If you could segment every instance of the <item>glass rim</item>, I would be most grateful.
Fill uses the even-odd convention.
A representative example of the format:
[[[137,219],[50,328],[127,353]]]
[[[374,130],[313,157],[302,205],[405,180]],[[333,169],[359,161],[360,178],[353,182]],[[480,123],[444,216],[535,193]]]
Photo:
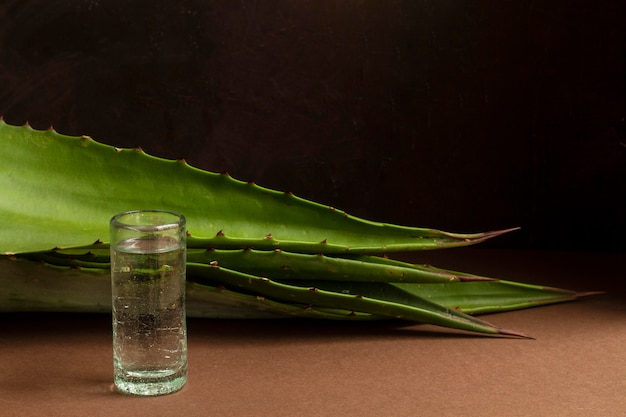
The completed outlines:
[[[184,227],[186,223],[186,219],[184,215],[180,213],[168,210],[154,209],[135,209],[121,212],[113,216],[110,221],[111,225],[117,228],[142,232],[161,231]],[[145,214],[153,213],[158,214],[165,214],[173,216],[173,221],[165,221],[151,225],[143,224],[135,224],[122,221],[123,217],[135,214]]]

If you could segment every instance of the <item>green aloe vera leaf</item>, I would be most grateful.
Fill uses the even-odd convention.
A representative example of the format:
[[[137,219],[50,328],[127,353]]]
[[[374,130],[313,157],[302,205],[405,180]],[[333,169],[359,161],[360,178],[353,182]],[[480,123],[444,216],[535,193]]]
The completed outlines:
[[[568,301],[590,296],[603,294],[605,292],[599,291],[578,292],[565,289],[483,277],[479,275],[439,268],[431,265],[423,265],[425,269],[435,272],[447,272],[455,275],[467,282],[468,293],[464,294],[447,293],[445,286],[439,288],[427,285],[432,294],[431,299],[446,303],[451,305],[455,303],[459,304],[463,298],[463,311],[473,314],[507,311]],[[478,302],[477,298],[482,298],[484,302]],[[404,287],[409,290],[412,287]]]
[[[290,284],[308,287],[312,286],[344,293],[359,293],[363,295],[382,297],[391,301],[411,304],[415,301],[407,295],[412,293],[451,308],[455,308],[471,314],[504,311],[573,300],[585,295],[571,291],[549,287],[521,284],[427,266],[416,265],[368,256],[358,256],[359,261],[320,255],[296,254],[280,251],[265,252],[253,250],[193,250],[188,250],[188,261],[206,263],[215,262],[221,266],[247,273],[264,276],[283,282],[287,280]],[[34,259],[52,264],[88,268],[109,268],[109,248],[92,250],[87,252],[72,249],[34,254]],[[421,285],[391,286],[401,283],[417,283]],[[423,274],[421,268],[431,273],[436,270],[436,275]],[[368,285],[363,282],[381,283],[381,285]],[[466,285],[476,280],[480,284]],[[334,284],[323,284],[330,279]],[[396,295],[393,300],[389,299],[390,294]],[[437,284],[451,284],[444,287]],[[430,282],[435,285],[423,285]]]
[[[459,309],[467,314],[479,314],[508,311],[575,300],[587,296],[601,294],[601,292],[577,292],[559,288],[521,283],[481,276],[464,272],[440,268],[430,265],[417,265],[384,257],[373,256],[353,255],[350,259],[377,264],[403,267],[408,269],[415,268],[425,271],[447,274],[456,278],[448,283],[441,283],[434,285],[427,283],[412,284],[389,281],[392,285],[405,291],[413,293],[451,308]]]
[[[342,309],[316,308],[276,301],[262,296],[247,294],[229,290],[222,286],[218,287],[192,282],[187,282],[186,289],[186,308],[188,317],[203,318],[247,318],[251,319],[266,318],[300,318],[334,320],[373,320],[379,318],[371,314],[365,313],[357,313]]]
[[[88,313],[111,313],[111,278],[109,270],[51,265],[43,262],[33,262],[13,257],[0,256],[0,312],[65,312]],[[355,314],[351,311],[338,309],[324,309],[304,308],[300,305],[276,302],[262,297],[234,292],[229,290],[189,281],[186,287],[186,308],[188,317],[197,318],[254,319],[293,317],[319,319],[342,320],[348,318],[352,320],[371,320],[377,318],[369,314]]]
[[[78,268],[89,268],[106,270],[110,270],[110,261],[109,250],[107,247],[105,257],[104,253],[98,254],[91,252],[70,255],[55,251],[47,251],[24,254],[12,255],[18,258],[37,262],[41,262],[57,266],[62,266]]]
[[[188,247],[195,248],[210,248],[233,249],[250,248],[266,250],[282,249],[294,252],[331,254],[405,251],[439,249],[473,245],[517,229],[513,228],[482,233],[468,234],[451,233],[432,229],[408,227],[367,221],[333,209],[325,213],[329,216],[320,217],[320,223],[310,223],[310,226],[321,230],[300,230],[301,238],[308,239],[315,233],[320,233],[316,236],[331,236],[320,241],[297,241],[298,235],[292,238],[276,237],[271,233],[259,238],[244,238],[227,236],[221,229],[214,237],[189,236]],[[318,209],[329,210],[308,200],[301,199],[289,194],[289,198],[297,199],[304,205],[315,205]],[[292,223],[294,227],[310,227],[305,224]],[[294,203],[286,202],[285,207],[295,206]],[[362,228],[363,234],[359,235],[358,228]],[[280,228],[285,228],[284,223]]]
[[[59,134],[52,130],[38,131],[27,126],[15,127],[0,120],[0,217],[3,223],[0,238],[0,253],[7,254],[49,250],[55,247],[71,247],[89,245],[96,241],[108,242],[108,221],[113,214],[131,209],[156,208],[181,212],[188,218],[189,247],[281,249],[315,253],[369,251],[416,250],[470,245],[498,235],[505,231],[469,234],[456,234],[425,228],[409,227],[373,222],[357,218],[338,210],[285,193],[267,189],[254,184],[236,180],[227,175],[208,172],[190,166],[183,161],[170,161],[147,155],[141,149],[118,149],[95,141],[88,137],[72,137]]]
[[[47,311],[110,312],[110,273],[109,269],[53,265],[43,261],[33,262],[16,257],[11,260],[5,256],[0,258],[0,311]],[[405,294],[416,292],[418,296],[453,309],[458,309],[469,314],[476,314],[500,312],[571,300],[590,294],[499,280],[455,283],[446,285],[436,284],[378,284],[297,280],[296,284],[308,288],[317,285],[328,290],[381,297],[390,295],[390,285],[405,292],[403,296],[405,302],[411,298]],[[193,294],[188,295],[188,313],[190,317],[231,318],[257,318],[291,316],[338,319],[355,318],[347,309],[331,315],[321,309],[302,311],[301,305],[296,307],[282,303],[275,303],[270,310],[263,304],[273,304],[271,300],[233,292],[193,282],[194,276],[189,276],[188,289],[193,289]],[[363,315],[356,318],[376,319],[381,317],[373,315]]]
[[[515,310],[575,300],[588,296],[604,294],[600,291],[577,292],[565,289],[517,282],[491,278],[469,273],[440,268],[430,265],[414,265],[422,269],[438,273],[447,273],[457,277],[462,282],[463,286],[450,287],[448,283],[436,286],[425,283],[418,286],[401,283],[392,283],[396,286],[410,292],[415,292],[420,295],[427,293],[427,298],[439,303],[461,310],[469,314],[480,314]],[[398,261],[377,257],[359,257],[368,261],[393,265],[397,265]],[[412,264],[400,263],[407,266]]]
[[[343,258],[320,254],[315,255],[289,252],[280,250],[264,251],[250,249],[228,250],[217,250],[187,249],[187,262],[204,263],[215,262],[221,266],[256,275],[260,275],[275,279],[311,279],[343,281],[402,282],[433,282],[444,283],[460,280],[456,274],[451,274],[442,269],[435,271],[421,268],[417,265],[399,263],[395,264],[381,264],[365,261],[368,257],[362,257],[358,259]],[[86,251],[75,249],[40,252],[29,255],[33,259],[38,259],[52,264],[87,267],[109,267],[109,248],[103,248]],[[472,279],[484,279],[478,277]]]
[[[375,315],[390,318],[414,321],[422,323],[485,334],[528,337],[521,333],[501,328],[479,319],[456,310],[447,308],[426,300],[421,300],[420,305],[407,305],[359,295],[354,295],[322,290],[315,287],[308,288],[291,285],[213,265],[189,263],[186,268],[195,275],[204,277],[211,285],[227,285],[227,288],[237,288],[237,291],[244,291],[260,295],[264,297],[289,303],[299,303],[305,306],[313,306],[337,308]]]
[[[418,305],[425,300],[455,310],[474,315],[523,309],[543,305],[575,300],[592,293],[578,293],[562,289],[522,284],[500,280],[459,282],[438,284],[426,283],[396,283],[342,282],[313,280],[311,281],[287,281],[288,284],[307,285],[330,291],[346,294],[361,295],[406,305]]]
[[[76,268],[46,264],[45,262],[33,262],[15,257],[0,256],[0,311],[10,312],[33,311],[62,312],[111,312],[111,275],[109,270],[103,269]]]
[[[188,254],[188,261],[207,263],[214,261],[220,266],[259,276],[263,276],[292,285],[307,287],[316,287],[342,293],[359,294],[411,305],[416,301],[411,295],[416,295],[453,309],[457,309],[470,314],[499,312],[573,300],[588,295],[562,289],[524,284],[450,271],[433,267],[424,267],[442,274],[438,282],[429,276],[425,278],[419,273],[412,277],[411,270],[422,266],[362,255],[356,267],[351,264],[357,261],[327,256],[294,254],[282,252],[263,252],[252,250],[227,251],[221,250],[192,250]],[[100,249],[87,252],[71,249],[36,254],[30,258],[51,264],[85,268],[109,268],[109,249]],[[336,261],[346,271],[338,276],[327,268],[328,263],[334,266]],[[450,279],[464,274],[470,278],[463,281]],[[390,266],[403,269],[389,274],[386,269]],[[190,273],[187,279],[192,281],[196,278]],[[97,258],[101,262],[92,262]]]
[[[408,268],[398,265],[385,265],[372,263],[320,254],[315,255],[289,252],[280,250],[264,251],[245,249],[232,251],[214,250],[199,252],[191,250],[188,256],[190,262],[207,263],[213,261],[223,267],[255,275],[259,275],[278,280],[293,279],[310,279],[340,281],[399,282],[419,282],[446,283],[456,280],[456,276],[451,275],[442,270],[436,272],[414,268]]]
[[[206,263],[213,261],[230,269],[246,269],[242,272],[265,275],[270,274],[273,278],[294,279],[325,279],[345,281],[408,282],[446,282],[495,280],[492,278],[439,268],[429,265],[420,265],[372,255],[330,255],[286,252],[281,250],[263,251],[248,249],[235,250],[197,249],[187,249],[187,261]],[[90,267],[109,267],[110,257],[109,245],[100,243],[84,247],[37,252],[23,255],[28,257],[59,265]]]
[[[464,312],[468,314],[480,314],[509,311],[575,300],[590,295],[599,294],[594,292],[580,293],[557,288],[526,284],[502,280],[494,280],[490,281],[472,281],[453,286],[446,284],[433,285],[429,284],[415,284],[395,283],[389,284],[410,294],[415,294],[426,298],[432,301]]]
[[[389,258],[386,256],[377,256],[358,254],[338,254],[337,257],[358,261],[373,265],[377,265],[400,268],[404,270],[408,269],[413,270],[418,270],[423,273],[427,273],[442,274],[451,277],[449,281],[453,282],[462,281],[460,282],[471,281],[490,281],[495,279],[493,278],[457,271],[440,268],[427,264],[416,264],[404,261]]]

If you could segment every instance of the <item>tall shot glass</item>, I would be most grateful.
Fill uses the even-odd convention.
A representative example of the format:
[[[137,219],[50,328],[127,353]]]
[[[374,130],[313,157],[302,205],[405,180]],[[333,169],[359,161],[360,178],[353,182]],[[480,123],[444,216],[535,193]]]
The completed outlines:
[[[144,396],[162,395],[177,391],[183,387],[187,380],[187,340],[185,304],[186,250],[186,220],[182,214],[158,210],[136,210],[117,214],[110,221],[111,274],[112,278],[114,383],[119,392]]]

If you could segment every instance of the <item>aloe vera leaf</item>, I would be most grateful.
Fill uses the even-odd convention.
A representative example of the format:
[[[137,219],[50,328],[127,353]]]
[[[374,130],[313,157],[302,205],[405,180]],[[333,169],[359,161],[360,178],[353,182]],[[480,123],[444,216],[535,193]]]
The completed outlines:
[[[189,262],[207,263],[214,261],[220,266],[255,275],[261,275],[277,280],[294,279],[310,279],[340,281],[399,282],[417,282],[446,283],[456,280],[456,276],[440,271],[421,270],[417,268],[408,268],[397,265],[383,265],[319,254],[315,255],[289,252],[280,250],[270,251],[263,251],[248,249],[234,251],[214,250],[199,252],[190,249],[188,257]]]
[[[237,250],[195,249],[187,249],[187,260],[193,262],[208,263],[212,261],[231,269],[239,269],[252,274],[270,275],[274,278],[291,279],[325,279],[345,281],[401,282],[411,282],[424,283],[429,282],[490,281],[495,279],[468,273],[438,268],[431,265],[420,265],[372,255],[329,255],[319,254],[315,255],[289,252],[280,250],[263,251],[246,248]],[[90,267],[109,267],[110,257],[109,245],[100,243],[84,247],[37,252],[23,255],[28,257],[60,265]]]
[[[389,224],[371,222],[340,212],[343,220],[336,216],[337,210],[333,208],[329,217],[320,219],[321,223],[309,226],[323,229],[318,236],[332,236],[321,241],[301,241],[279,238],[270,233],[260,238],[244,238],[227,236],[221,229],[214,237],[189,236],[187,245],[192,248],[202,248],[233,249],[250,248],[266,250],[281,249],[287,250],[292,252],[334,254],[380,252],[391,252],[419,250],[439,249],[473,245],[518,229],[514,228],[481,233],[469,234],[452,233],[431,229],[421,229]],[[308,231],[301,230],[302,238],[309,238],[316,230],[312,229]],[[317,204],[310,201],[299,199],[303,204]],[[304,224],[300,226],[294,223],[295,227],[310,227]],[[364,234],[359,235],[358,228],[362,228]],[[327,225],[337,229],[326,230]],[[288,201],[285,206],[293,206]],[[318,204],[318,208],[325,207]],[[290,194],[290,198],[296,198]],[[279,228],[285,228],[284,224]]]
[[[424,300],[471,315],[509,311],[574,300],[593,293],[581,293],[555,288],[521,284],[513,282],[500,280],[460,282],[439,284],[425,283],[392,283],[342,282],[314,280],[310,281],[286,281],[291,284],[315,286],[325,290],[346,294],[361,295],[402,304],[417,305]]]
[[[548,287],[524,284],[450,271],[425,265],[426,270],[436,270],[440,277],[422,276],[421,271],[413,276],[411,272],[422,266],[362,255],[359,262],[348,259],[337,259],[327,256],[294,254],[282,252],[263,252],[251,250],[226,251],[220,250],[189,250],[188,261],[207,263],[214,261],[220,266],[259,276],[263,276],[302,287],[316,287],[335,292],[362,295],[410,305],[426,299],[452,309],[457,309],[469,314],[500,312],[574,300],[589,294]],[[109,249],[98,249],[87,252],[72,249],[36,254],[31,258],[51,264],[85,268],[109,268]],[[337,263],[346,272],[329,271],[328,265],[334,268]],[[402,268],[389,274],[387,267]],[[187,280],[193,281],[195,277],[190,273]],[[465,275],[464,281],[457,280],[460,275]]]
[[[87,313],[111,313],[111,290],[110,271],[98,268],[81,268],[53,265],[42,262],[37,263],[14,257],[0,256],[0,312],[64,312]],[[197,318],[252,319],[295,317],[319,319],[342,320],[348,318],[352,320],[373,320],[375,316],[368,314],[356,314],[351,311],[339,309],[317,309],[277,302],[263,297],[239,293],[189,281],[186,286],[186,308],[188,317]]]
[[[469,314],[480,314],[515,310],[550,304],[576,300],[587,296],[601,294],[601,292],[576,292],[565,289],[528,284],[492,278],[464,272],[440,268],[430,265],[418,265],[383,257],[356,255],[349,258],[364,262],[392,266],[402,267],[406,269],[416,268],[420,270],[437,273],[448,274],[456,278],[447,283],[443,282],[436,285],[425,283],[412,284],[389,281],[394,286],[454,309],[458,309]]]
[[[469,314],[480,314],[515,310],[575,300],[588,296],[604,294],[600,291],[578,292],[565,289],[517,282],[491,278],[459,271],[439,268],[432,265],[414,265],[419,268],[437,273],[448,273],[457,277],[462,281],[463,286],[450,287],[447,283],[437,286],[426,283],[417,286],[400,283],[392,283],[396,286],[410,292],[415,292],[434,301],[448,306],[452,308],[457,308]],[[372,262],[379,262],[394,265],[399,262],[390,259],[374,257],[363,257]],[[411,264],[402,263],[407,267]]]
[[[448,273],[444,270],[433,271],[429,269],[423,269],[418,266],[400,263],[393,265],[365,262],[366,256],[359,259],[341,258],[320,254],[315,255],[289,252],[280,250],[264,251],[250,249],[236,250],[213,250],[187,249],[187,262],[204,263],[216,262],[221,266],[256,275],[261,275],[276,279],[310,279],[344,281],[399,282],[421,282],[446,283],[459,280],[458,275]],[[75,249],[33,253],[29,257],[54,264],[70,266],[93,267],[109,267],[109,248],[103,248],[86,251]]]
[[[599,293],[591,292],[580,293],[557,288],[525,284],[502,280],[494,280],[490,281],[472,281],[453,286],[446,284],[433,285],[429,284],[414,284],[394,283],[390,284],[406,292],[424,297],[432,301],[464,312],[468,314],[480,314],[509,311],[575,300],[579,298]]]
[[[39,131],[26,126],[16,127],[0,121],[0,212],[3,223],[0,238],[0,254],[44,251],[57,247],[71,247],[88,245],[95,241],[108,242],[108,221],[113,214],[130,209],[151,207],[181,212],[187,217],[190,247],[240,248],[281,249],[316,253],[368,251],[416,250],[470,245],[498,235],[504,231],[469,234],[458,234],[424,228],[409,227],[373,222],[357,218],[338,210],[285,193],[267,189],[254,184],[236,180],[227,175],[208,172],[190,166],[183,161],[171,161],[149,156],[139,149],[118,149],[95,141],[88,137],[72,137],[59,134],[52,130]]]
[[[62,254],[56,251],[48,251],[25,254],[11,255],[17,258],[37,262],[41,262],[55,266],[61,266],[79,268],[89,268],[106,270],[110,270],[110,257],[108,254],[109,250],[107,249],[107,255],[105,258],[104,254],[97,254],[90,252],[72,255]]]
[[[193,250],[188,250],[188,261],[198,263],[216,262],[220,266],[259,276],[264,276],[294,285],[309,287],[313,286],[337,292],[365,295],[411,305],[415,301],[410,294],[471,314],[498,312],[574,300],[586,295],[567,290],[542,286],[530,285],[472,275],[433,267],[416,265],[368,256],[358,256],[359,261],[328,256],[289,253],[282,251],[265,252],[253,250],[226,251],[222,250]],[[34,254],[32,258],[52,264],[88,268],[109,268],[109,249],[99,249],[86,252],[73,249]],[[423,274],[422,268],[435,275]],[[467,285],[475,281],[481,284]],[[334,283],[323,283],[329,280]]]
[[[110,312],[110,273],[109,269],[53,265],[43,261],[33,262],[16,257],[0,257],[0,311],[21,311]],[[378,284],[365,288],[364,283],[352,282],[331,282],[298,280],[297,285],[308,287],[317,285],[328,290],[390,298],[390,285],[408,293],[417,292],[418,296],[453,309],[458,309],[468,314],[480,314],[506,311],[572,300],[591,294],[499,280],[455,283],[447,285],[435,284]],[[293,306],[246,294],[242,294],[189,281],[187,285],[188,291],[188,316],[193,317],[226,318],[263,318],[288,316],[333,319],[380,319],[375,315],[357,315],[347,310],[340,310],[330,314],[322,308],[302,310],[302,306]],[[404,302],[411,300],[404,294]]]
[[[74,268],[46,264],[42,262],[37,263],[12,257],[0,256],[0,311],[10,312],[29,311],[70,312],[111,312],[111,278],[110,271],[103,269]]]
[[[373,320],[379,318],[371,314],[365,313],[357,313],[342,309],[326,309],[275,301],[262,296],[246,294],[228,290],[222,286],[218,287],[188,281],[186,287],[186,309],[188,317],[203,318],[225,318],[229,319],[236,318],[247,318],[251,319],[266,318],[284,318],[288,317],[333,320]]]
[[[372,265],[372,264],[400,268],[404,270],[408,269],[415,270],[425,273],[431,272],[431,273],[449,276],[451,282],[480,281],[491,281],[496,279],[488,277],[452,270],[440,268],[427,264],[416,264],[404,261],[389,258],[386,256],[377,256],[358,254],[338,254],[337,257],[358,261]]]
[[[227,285],[240,291],[249,291],[274,300],[279,300],[290,303],[300,303],[304,305],[346,309],[396,319],[401,319],[472,332],[495,335],[504,335],[522,337],[528,337],[521,333],[501,328],[487,322],[453,309],[449,309],[426,300],[421,300],[420,305],[406,305],[358,295],[345,294],[329,291],[321,290],[315,287],[307,288],[291,285],[213,265],[189,263],[186,268],[196,276],[201,276],[214,285]]]

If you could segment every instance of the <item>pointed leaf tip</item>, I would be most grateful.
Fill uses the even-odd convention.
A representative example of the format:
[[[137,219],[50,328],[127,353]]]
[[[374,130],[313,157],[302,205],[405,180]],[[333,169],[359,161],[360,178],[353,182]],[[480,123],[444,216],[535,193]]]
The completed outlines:
[[[503,229],[490,232],[486,233],[493,237],[501,235],[515,231],[517,231],[521,229],[521,227],[512,227],[514,228]]]
[[[603,295],[607,293],[606,291],[590,291],[586,292],[575,292],[574,295],[575,297],[580,298],[586,297],[599,295]]]
[[[526,339],[535,340],[535,338],[527,335],[521,332],[511,330],[502,328],[498,328],[497,330],[498,334],[505,336],[511,336]]]

